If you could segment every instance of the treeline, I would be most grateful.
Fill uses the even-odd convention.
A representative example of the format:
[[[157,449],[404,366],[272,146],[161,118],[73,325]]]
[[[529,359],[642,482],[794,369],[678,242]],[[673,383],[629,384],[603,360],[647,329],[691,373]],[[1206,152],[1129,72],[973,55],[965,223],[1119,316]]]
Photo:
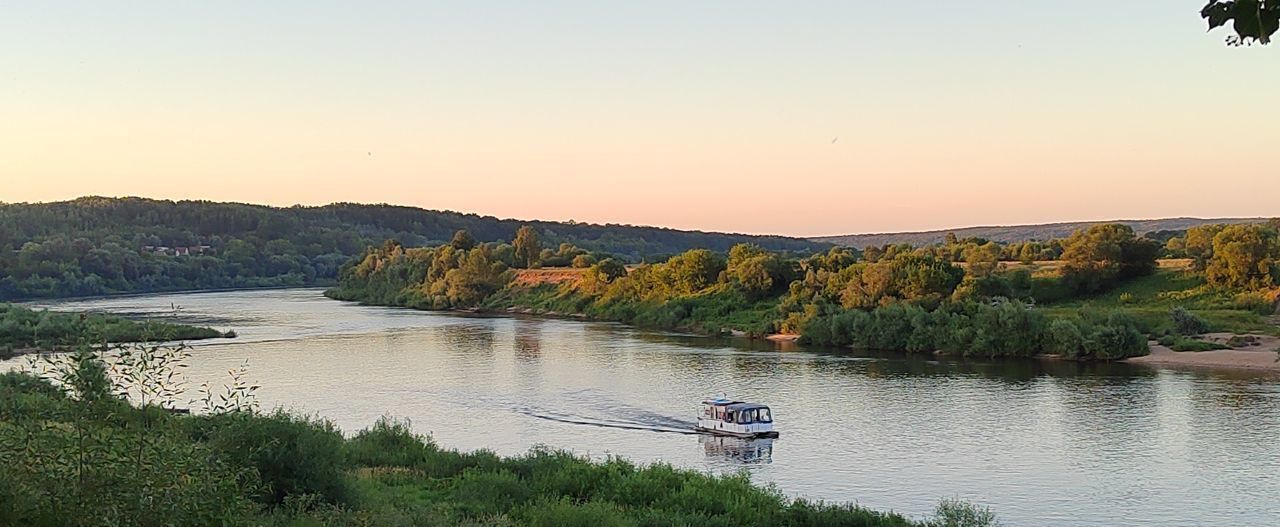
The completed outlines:
[[[0,376],[0,524],[36,527],[146,525],[188,526],[227,525],[263,526],[478,525],[547,527],[607,525],[938,527],[961,525],[980,527],[997,524],[989,510],[945,499],[934,517],[919,521],[863,508],[788,498],[773,489],[752,484],[746,475],[715,476],[659,464],[641,467],[620,459],[596,462],[562,452],[535,450],[523,456],[502,458],[484,449],[466,453],[443,449],[399,423],[385,419],[347,438],[329,421],[280,412],[258,413],[250,386],[234,381],[224,397],[205,398],[206,410],[190,416],[167,411],[178,392],[172,368],[153,366],[178,362],[125,360],[124,368],[110,369],[97,352],[81,351],[54,365],[47,379],[13,371]],[[121,393],[152,394],[152,398],[124,400]],[[155,357],[171,357],[162,347],[152,351]],[[112,373],[117,369],[134,373],[126,376]]]
[[[800,334],[805,342],[824,345],[852,345],[883,350],[922,351],[984,356],[1023,356],[1054,352],[1070,358],[1111,359],[1146,353],[1145,327],[1126,315],[1097,311],[1048,314],[1036,306],[1047,296],[1058,300],[1091,295],[1155,271],[1160,245],[1122,225],[1104,223],[1052,243],[1062,249],[1061,262],[1053,276],[1036,276],[1026,267],[1003,268],[995,251],[954,263],[939,246],[916,248],[893,246],[881,251],[861,252],[841,247],[800,259],[744,243],[724,253],[695,248],[664,261],[627,268],[614,258],[597,259],[573,282],[530,287],[513,285],[510,268],[520,264],[518,243],[465,247],[455,244],[429,249],[404,249],[393,242],[372,250],[344,269],[339,286],[328,292],[333,298],[422,308],[477,307],[493,310],[520,308],[654,326],[717,332],[727,328],[762,335],[778,331]]]
[[[931,311],[917,304],[899,303],[868,310],[843,310],[830,314],[807,317],[801,330],[806,343],[830,346],[852,346],[867,349],[921,353],[939,352],[947,355],[970,357],[1029,357],[1044,353],[1053,353],[1068,359],[1117,359],[1148,354],[1147,337],[1138,327],[1137,321],[1119,311],[1104,313],[1082,310],[1072,316],[1052,318],[1034,307],[1016,300],[996,299],[988,302],[967,301],[942,303]]]
[[[236,336],[233,332],[224,333],[208,327],[200,327],[157,320],[135,320],[114,315],[99,313],[79,313],[36,310],[10,304],[0,304],[0,355],[6,355],[22,349],[35,349],[44,350],[67,349],[81,344],[184,340],[195,340]]]
[[[592,267],[603,261],[605,266],[625,269],[614,256],[603,253],[592,253],[568,243],[561,243],[557,249],[543,248],[537,232],[527,225],[518,229],[513,243],[498,242],[480,243],[466,231],[457,231],[448,244],[435,247],[407,248],[397,241],[390,239],[377,248],[368,248],[362,256],[342,269],[338,285],[325,293],[329,296],[341,300],[354,300],[373,304],[394,305],[424,309],[441,309],[474,307],[508,285],[512,279],[512,269],[552,266]]]
[[[482,242],[512,240],[526,222],[550,248],[566,242],[585,251],[610,253],[632,263],[700,247],[723,251],[744,240],[778,251],[811,252],[827,245],[793,238],[712,233],[635,226],[502,220],[491,217],[386,205],[337,204],[315,207],[273,207],[234,203],[90,197],[65,202],[26,204],[0,204],[0,300],[210,288],[308,285],[333,281],[341,264],[385,239],[396,239],[408,247],[432,246],[447,242],[455,231],[465,230]]]

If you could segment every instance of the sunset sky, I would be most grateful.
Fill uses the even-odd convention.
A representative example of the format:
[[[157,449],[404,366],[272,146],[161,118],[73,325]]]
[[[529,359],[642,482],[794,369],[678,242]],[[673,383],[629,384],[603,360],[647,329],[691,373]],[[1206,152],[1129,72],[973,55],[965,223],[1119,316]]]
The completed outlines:
[[[521,218],[627,223],[741,232],[815,235],[1092,219],[1280,215],[1280,104],[1280,47],[1227,48],[1223,30],[1207,33],[1198,12],[1205,0],[698,2],[30,2],[2,7],[0,38],[0,201],[47,201],[94,195],[230,200],[281,205],[343,201],[392,203]]]

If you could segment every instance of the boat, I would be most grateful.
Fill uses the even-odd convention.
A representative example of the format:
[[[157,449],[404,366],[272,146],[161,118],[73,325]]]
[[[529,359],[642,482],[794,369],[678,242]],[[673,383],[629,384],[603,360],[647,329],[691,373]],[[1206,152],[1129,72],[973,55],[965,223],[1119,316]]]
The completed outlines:
[[[767,405],[733,400],[723,397],[719,398],[703,401],[696,427],[697,431],[710,434],[750,438],[775,438],[779,435],[773,428],[772,413]]]

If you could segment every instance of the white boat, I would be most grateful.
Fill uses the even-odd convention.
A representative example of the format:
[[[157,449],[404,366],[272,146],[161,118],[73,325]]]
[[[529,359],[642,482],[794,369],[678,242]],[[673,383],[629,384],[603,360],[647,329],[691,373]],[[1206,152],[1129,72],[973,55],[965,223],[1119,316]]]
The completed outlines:
[[[778,433],[774,431],[771,411],[767,405],[732,400],[724,397],[703,401],[696,427],[697,431],[713,434],[740,437],[777,437]]]

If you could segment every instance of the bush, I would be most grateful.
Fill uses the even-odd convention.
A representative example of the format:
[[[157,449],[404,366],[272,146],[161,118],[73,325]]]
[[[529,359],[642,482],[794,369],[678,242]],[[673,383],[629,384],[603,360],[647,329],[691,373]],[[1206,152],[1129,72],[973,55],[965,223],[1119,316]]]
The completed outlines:
[[[1121,312],[1110,313],[1101,323],[1096,323],[1086,339],[1084,348],[1087,354],[1093,358],[1105,360],[1112,360],[1143,355],[1149,353],[1146,336],[1138,328],[1133,318]]]
[[[255,415],[248,412],[235,412],[217,415],[193,417],[189,423],[192,437],[213,449],[219,458],[232,465],[255,468],[262,485],[256,499],[265,504],[274,505],[282,504],[287,496],[309,494],[326,503],[345,503],[348,497],[348,486],[345,478],[346,462],[343,437],[333,424],[327,421],[291,415],[279,410],[269,415]]]
[[[1209,323],[1203,318],[1181,307],[1174,307],[1170,313],[1173,323],[1174,330],[1178,335],[1189,336],[1199,335],[1208,332],[1210,329]]]
[[[375,467],[397,467],[414,468],[422,466],[437,449],[429,439],[415,434],[410,430],[409,423],[397,421],[384,415],[372,427],[362,430],[346,443],[347,460],[356,466]]]
[[[1077,359],[1083,351],[1085,343],[1085,337],[1078,325],[1069,319],[1055,319],[1049,324],[1048,335],[1046,339],[1046,351],[1059,354],[1063,357],[1069,359]]]
[[[996,515],[987,508],[976,506],[965,501],[957,499],[943,499],[935,510],[935,516],[929,524],[934,527],[998,527],[1002,524],[997,520]]]
[[[472,513],[496,513],[505,512],[529,499],[533,494],[532,490],[513,473],[506,470],[489,471],[477,468],[465,470],[460,477],[454,478],[451,489],[453,498]]]

